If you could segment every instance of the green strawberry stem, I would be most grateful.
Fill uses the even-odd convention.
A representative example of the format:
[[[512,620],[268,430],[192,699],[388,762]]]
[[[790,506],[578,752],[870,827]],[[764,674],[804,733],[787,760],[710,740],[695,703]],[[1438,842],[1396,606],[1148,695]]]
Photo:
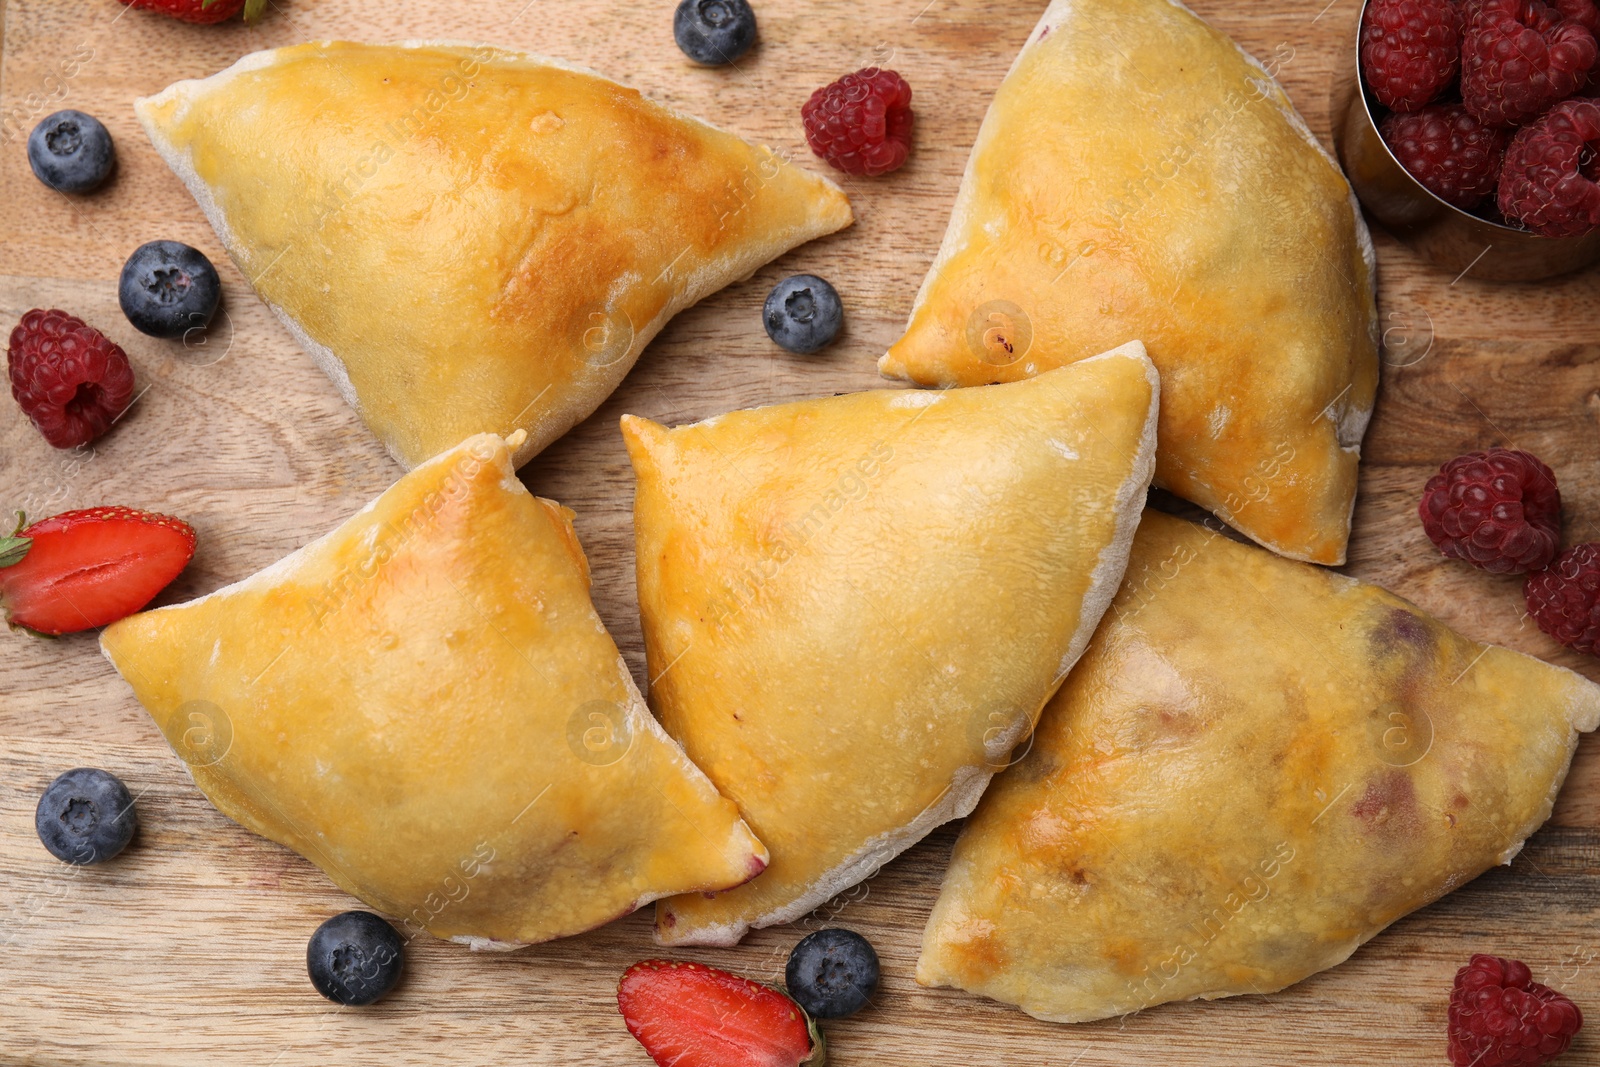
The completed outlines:
[[[58,635],[49,634],[38,631],[21,624],[7,622],[9,629],[13,631],[21,631],[37,639],[49,641],[57,641],[60,639]]]
[[[802,1062],[803,1067],[825,1067],[826,1061],[826,1043],[822,1032],[815,1019],[801,1009],[807,1020],[808,1031],[812,1042],[812,1054]]]
[[[759,983],[778,993],[790,1001],[806,1020],[808,1033],[812,1046],[810,1055],[801,1062],[801,1067],[826,1067],[826,1042],[818,1020],[797,1003],[782,984]]]
[[[248,24],[252,24],[259,20],[263,14],[269,0],[247,0],[243,9],[243,20]],[[221,2],[221,0],[202,0],[201,6],[202,10],[208,9],[215,3]]]
[[[32,539],[19,536],[26,524],[26,515],[19,510],[17,526],[9,537],[0,538],[0,568],[8,567],[21,562],[31,548]]]

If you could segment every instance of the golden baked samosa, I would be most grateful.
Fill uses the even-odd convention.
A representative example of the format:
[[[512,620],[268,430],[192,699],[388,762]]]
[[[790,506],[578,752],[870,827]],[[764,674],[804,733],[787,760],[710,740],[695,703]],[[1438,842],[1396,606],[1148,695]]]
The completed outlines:
[[[849,225],[849,202],[834,184],[786,163],[774,153],[646,99],[630,88],[565,63],[489,47],[418,42],[387,46],[322,41],[254,53],[212,78],[179,82],[136,104],[136,113],[160,153],[191,190],[241,271],[397,459],[409,468],[477,433],[527,431],[514,459],[519,466],[594,410],[629,370],[646,344],[674,314],[803,242]]]
[[[589,930],[664,894],[733,887],[761,871],[768,856],[735,811],[655,723],[589,599],[589,569],[565,508],[530,495],[513,474],[510,442],[480,434],[414,470],[339,528],[251,578],[191,602],[131,616],[105,629],[101,646],[209,797],[226,816],[316,862],[341,888],[412,927],[481,947],[512,947]]]
[[[1169,516],[1148,512],[1136,537],[1126,579],[1085,655],[1042,716],[1029,753],[996,781],[963,832],[925,932],[916,978],[925,985],[957,987],[1010,1003],[1041,1019],[1079,1023],[1170,1001],[1272,992],[1340,963],[1389,924],[1513,856],[1550,813],[1580,735],[1600,723],[1600,688],[1574,673],[1509,650],[1468,640],[1382,588],[1281,558]]]
[[[1266,547],[1290,557],[1326,564],[1343,563],[1356,488],[1359,445],[1373,404],[1378,371],[1373,249],[1349,185],[1268,72],[1234,43],[1173,0],[1056,0],[1046,11],[999,89],[980,130],[944,241],[913,306],[905,333],[879,362],[881,373],[926,385],[975,385],[1016,380],[1139,337],[1163,376],[1156,484],[1196,502]]]
[[[773,856],[765,873],[738,890],[673,897],[657,906],[657,937],[665,943],[732,944],[748,930],[795,920],[870,874],[943,822],[966,814],[1078,657],[1118,583],[1152,471],[1158,380],[1137,343],[1019,384],[942,392],[880,390],[730,413],[675,430],[629,416],[622,424],[636,473],[637,576],[653,707],[667,730],[741,812]]]

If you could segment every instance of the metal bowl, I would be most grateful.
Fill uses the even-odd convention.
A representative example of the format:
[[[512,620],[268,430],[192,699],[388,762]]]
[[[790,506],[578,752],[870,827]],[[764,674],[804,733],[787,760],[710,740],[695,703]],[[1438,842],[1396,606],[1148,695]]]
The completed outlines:
[[[1377,117],[1382,107],[1362,89],[1359,73],[1359,35],[1368,0],[1364,0],[1357,13],[1348,55],[1334,86],[1331,100],[1335,147],[1344,170],[1360,201],[1372,216],[1431,263],[1451,272],[1494,281],[1536,281],[1572,271],[1600,262],[1600,229],[1579,237],[1552,238],[1484,219],[1441,200],[1412,177],[1391,153],[1379,134]]]

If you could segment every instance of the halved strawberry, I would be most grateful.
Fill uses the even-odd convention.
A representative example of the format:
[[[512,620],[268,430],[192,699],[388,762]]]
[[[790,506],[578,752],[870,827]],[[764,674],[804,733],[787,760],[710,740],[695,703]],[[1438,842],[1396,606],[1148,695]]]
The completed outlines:
[[[0,537],[0,604],[10,625],[54,636],[101,627],[140,610],[180,573],[193,556],[196,540],[194,529],[178,519],[124,507],[102,507],[59,514],[23,529],[20,515],[17,532],[8,538]]]
[[[618,1004],[628,1029],[660,1067],[796,1067],[802,1063],[820,1067],[825,1063],[824,1039],[798,1004],[777,990],[699,963],[653,959],[634,964],[623,975],[618,987]]]
[[[245,23],[254,23],[259,20],[267,5],[267,0],[122,0],[123,4],[139,9],[155,11],[186,22],[200,24],[212,24],[228,20],[243,11]]]

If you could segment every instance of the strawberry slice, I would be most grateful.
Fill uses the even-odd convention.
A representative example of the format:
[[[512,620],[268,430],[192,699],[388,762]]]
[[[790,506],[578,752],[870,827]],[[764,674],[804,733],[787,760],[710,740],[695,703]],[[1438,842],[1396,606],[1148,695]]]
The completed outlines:
[[[777,990],[698,963],[653,959],[634,964],[623,975],[618,988],[618,1004],[628,1029],[660,1067],[796,1067],[802,1063],[820,1067],[825,1063],[824,1042],[815,1025],[795,1002]]]
[[[9,624],[50,636],[101,627],[140,610],[176,577],[192,558],[197,540],[192,528],[176,518],[123,507],[102,507],[59,514],[22,529],[22,517],[12,537],[0,537],[0,603]]]

